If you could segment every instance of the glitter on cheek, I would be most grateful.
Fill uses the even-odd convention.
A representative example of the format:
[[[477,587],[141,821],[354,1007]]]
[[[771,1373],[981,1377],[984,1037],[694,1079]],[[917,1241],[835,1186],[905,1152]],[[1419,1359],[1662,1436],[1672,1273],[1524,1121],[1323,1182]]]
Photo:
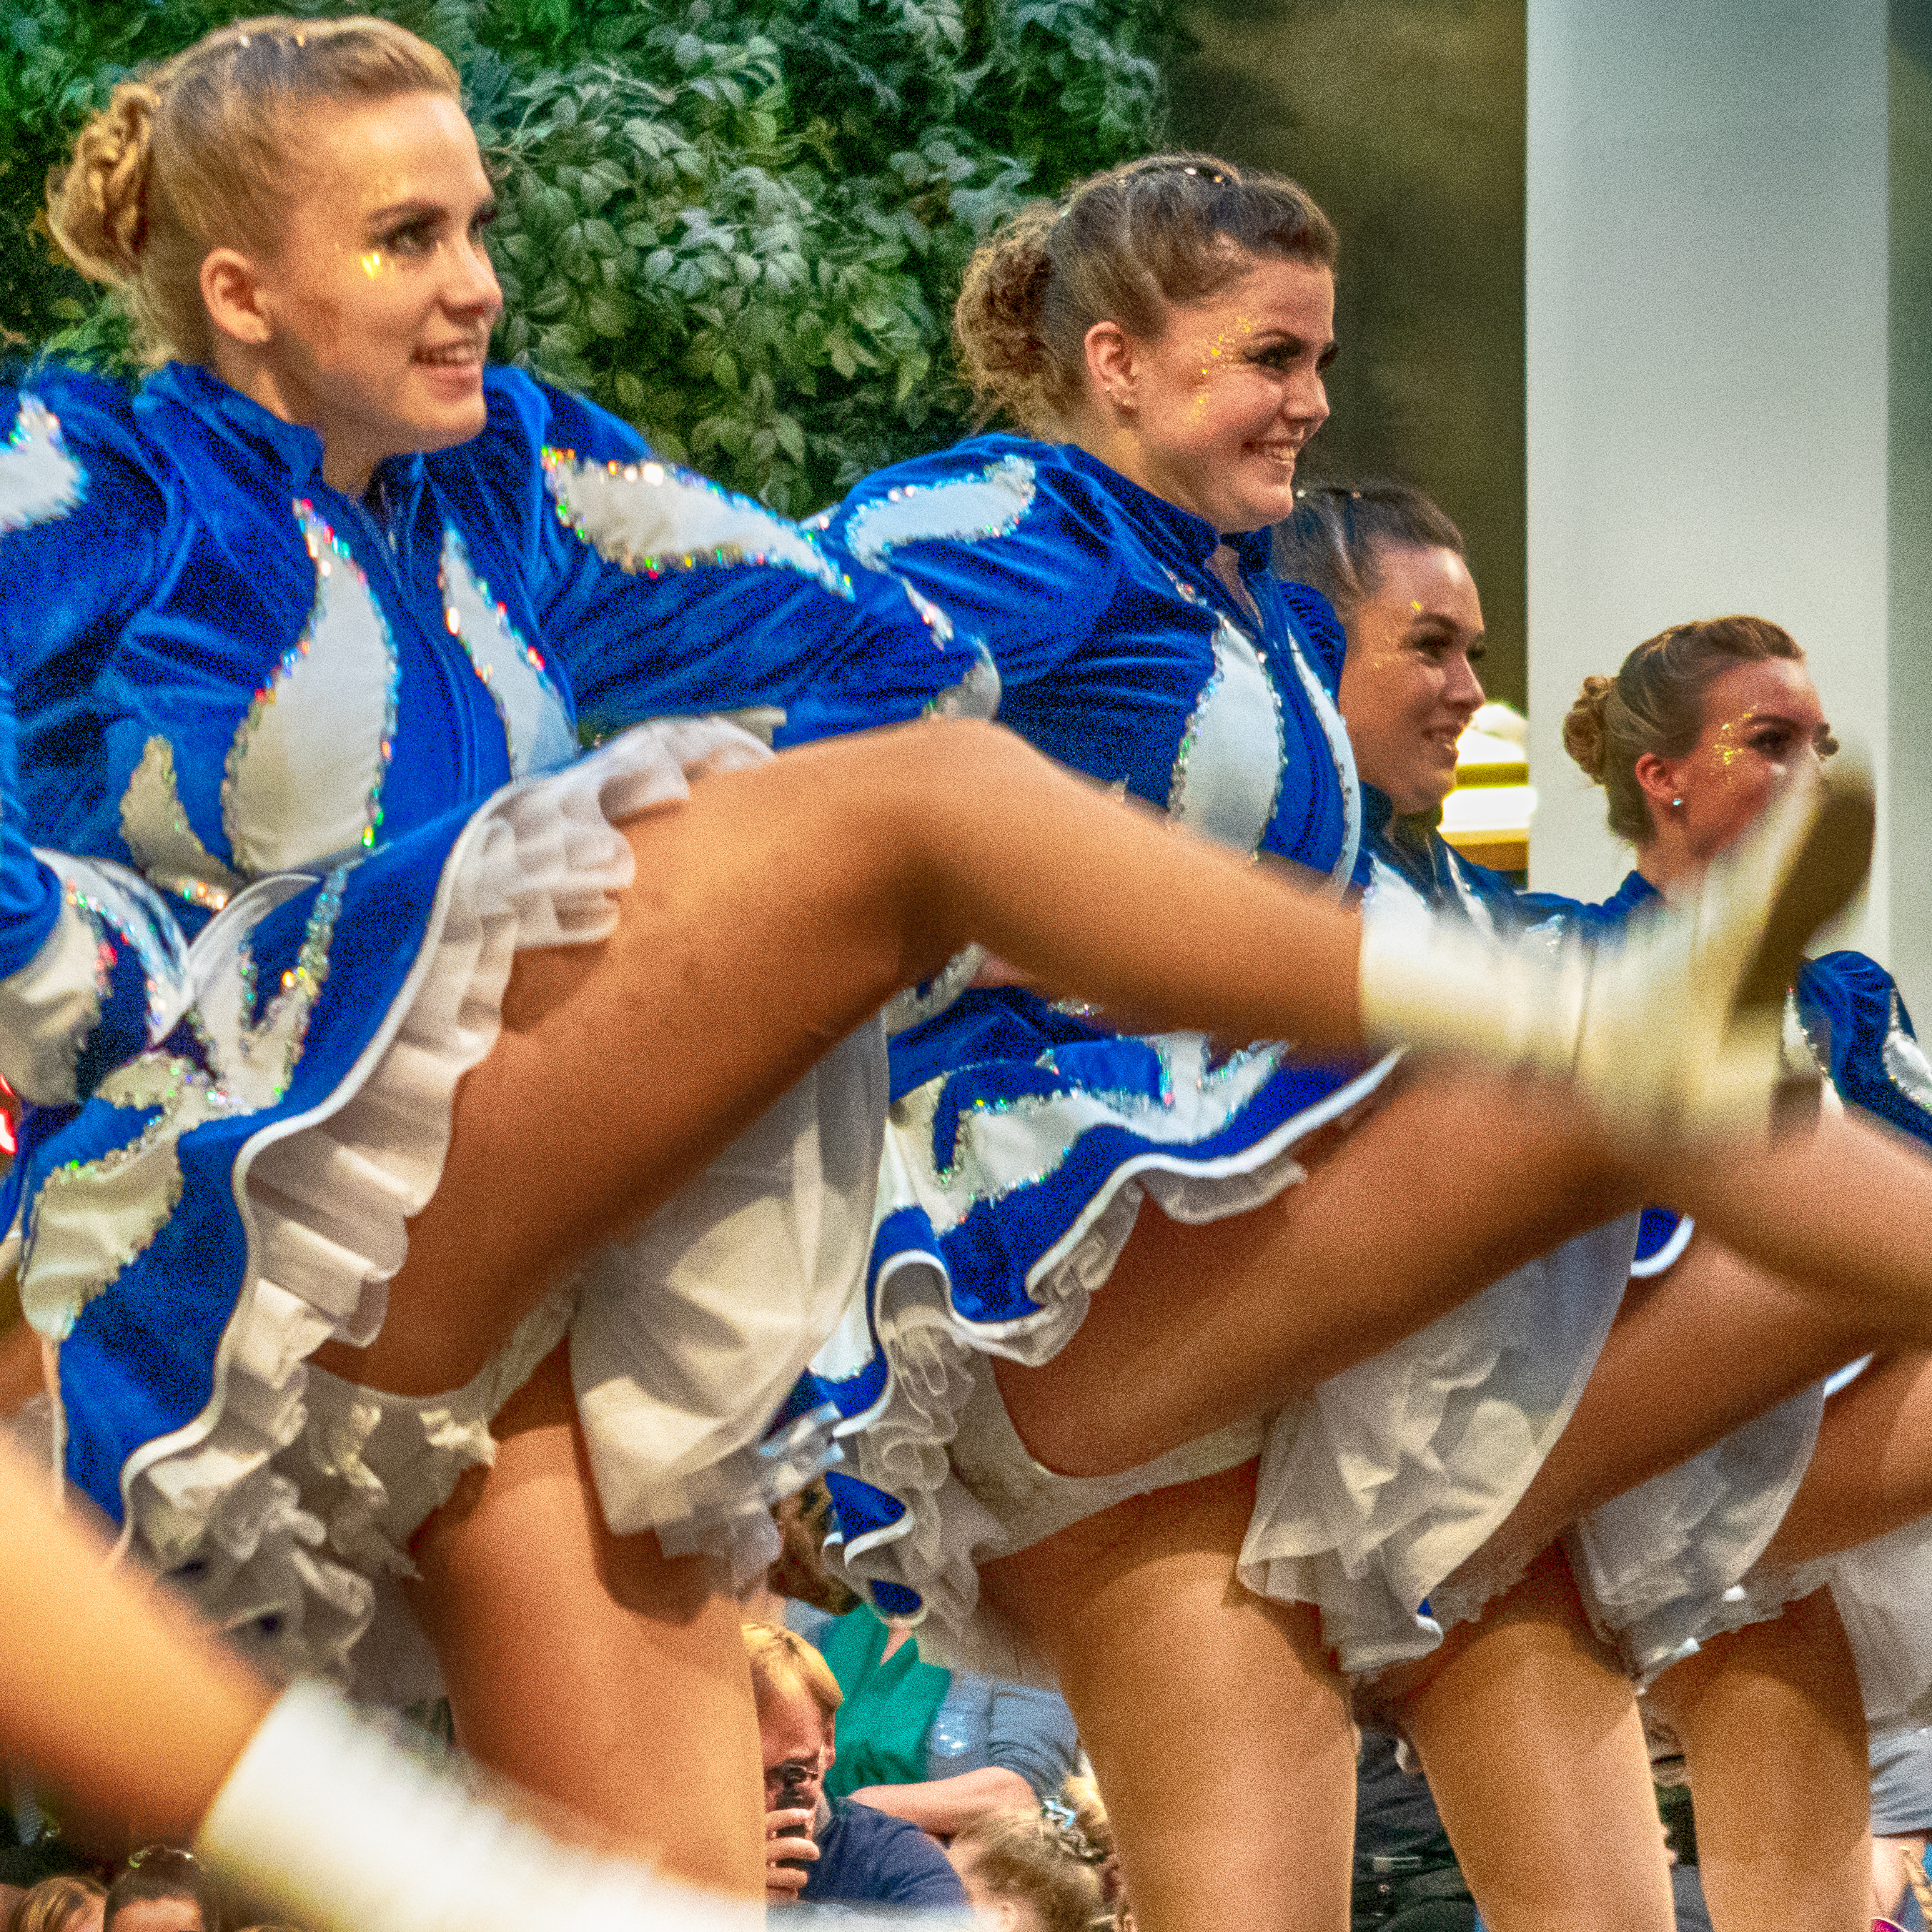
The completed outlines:
[[[373,280],[379,276],[388,266],[388,258],[380,249],[367,251],[360,257],[360,264],[365,274]]]

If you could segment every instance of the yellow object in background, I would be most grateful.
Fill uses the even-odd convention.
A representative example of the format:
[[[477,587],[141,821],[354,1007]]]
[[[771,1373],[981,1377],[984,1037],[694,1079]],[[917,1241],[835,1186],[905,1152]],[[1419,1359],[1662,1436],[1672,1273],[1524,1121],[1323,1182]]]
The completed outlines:
[[[1534,790],[1528,782],[1526,718],[1507,704],[1491,702],[1480,708],[1457,742],[1456,788],[1444,802],[1440,827],[1442,836],[1456,851],[1482,865],[1505,872],[1527,871],[1531,820],[1537,802]]]

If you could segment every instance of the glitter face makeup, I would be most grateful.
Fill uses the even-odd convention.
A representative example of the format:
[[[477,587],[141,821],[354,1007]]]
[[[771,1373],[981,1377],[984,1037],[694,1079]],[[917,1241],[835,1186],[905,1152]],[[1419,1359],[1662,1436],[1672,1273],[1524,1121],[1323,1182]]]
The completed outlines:
[[[272,260],[253,264],[259,299],[272,330],[266,343],[249,345],[248,367],[219,370],[279,416],[317,430],[325,443],[324,477],[336,489],[359,495],[376,464],[388,457],[447,447],[476,435],[484,424],[482,376],[487,344],[502,303],[482,236],[495,201],[472,133],[458,102],[440,94],[416,93],[362,104],[338,104],[302,122],[304,185],[289,206],[284,243]]]
[[[1424,812],[1439,803],[1455,786],[1456,743],[1484,698],[1475,667],[1484,651],[1484,620],[1476,586],[1464,560],[1446,548],[1381,544],[1375,552],[1377,585],[1347,621],[1347,652],[1340,686],[1340,702],[1362,778],[1388,794],[1399,814]]]
[[[1261,260],[1216,296],[1170,310],[1166,328],[1156,340],[1129,338],[1125,369],[1132,407],[1108,416],[1114,429],[1105,446],[1088,446],[1132,480],[1230,532],[1256,530],[1292,513],[1294,470],[1299,453],[1329,413],[1321,373],[1333,356],[1334,278],[1328,270],[1297,260]]]
[[[1659,834],[1680,844],[1683,859],[1701,865],[1726,848],[1757,818],[1786,773],[1802,759],[1827,758],[1836,749],[1815,685],[1802,660],[1774,658],[1739,664],[1715,679],[1706,692],[1699,740],[1684,757],[1676,760],[1657,759],[1648,777],[1640,760],[1638,776],[1653,801],[1653,824],[1661,817],[1669,830]],[[1655,801],[1683,800],[1660,812]]]

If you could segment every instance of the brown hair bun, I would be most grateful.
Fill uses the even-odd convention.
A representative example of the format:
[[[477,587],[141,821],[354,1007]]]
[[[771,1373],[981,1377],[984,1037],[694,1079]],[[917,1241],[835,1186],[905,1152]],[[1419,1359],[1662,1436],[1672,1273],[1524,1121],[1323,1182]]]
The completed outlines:
[[[1601,674],[1586,676],[1580,694],[1567,712],[1561,730],[1564,749],[1594,783],[1604,781],[1606,730],[1605,716],[1606,704],[1615,689],[1615,680]]]

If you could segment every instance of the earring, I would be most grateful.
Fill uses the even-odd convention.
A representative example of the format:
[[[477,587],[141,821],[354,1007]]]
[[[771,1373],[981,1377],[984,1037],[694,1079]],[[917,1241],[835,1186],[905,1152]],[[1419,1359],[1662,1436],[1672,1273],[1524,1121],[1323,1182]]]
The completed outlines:
[[[1684,800],[1680,796],[1674,797],[1671,802],[1671,808],[1675,811],[1682,811]]]

